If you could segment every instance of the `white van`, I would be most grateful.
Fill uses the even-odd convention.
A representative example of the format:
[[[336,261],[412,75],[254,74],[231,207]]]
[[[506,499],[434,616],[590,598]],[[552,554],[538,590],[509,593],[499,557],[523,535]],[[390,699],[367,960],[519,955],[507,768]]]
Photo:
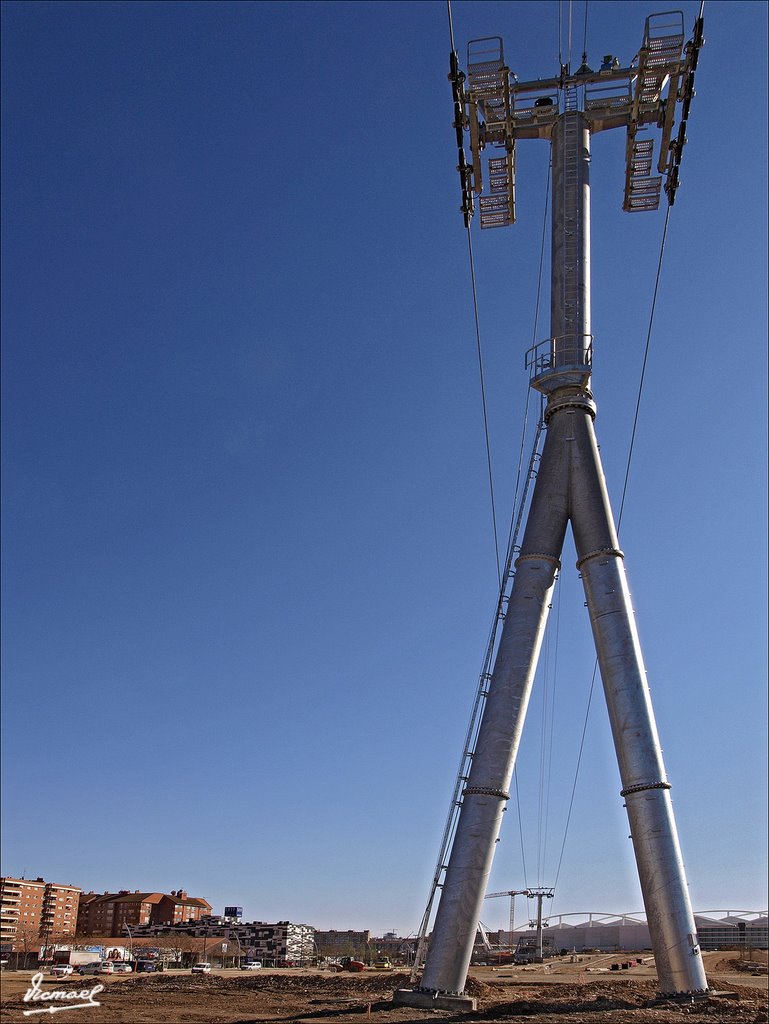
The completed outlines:
[[[113,973],[113,964],[109,961],[100,961],[84,965],[78,968],[79,975],[92,974]]]

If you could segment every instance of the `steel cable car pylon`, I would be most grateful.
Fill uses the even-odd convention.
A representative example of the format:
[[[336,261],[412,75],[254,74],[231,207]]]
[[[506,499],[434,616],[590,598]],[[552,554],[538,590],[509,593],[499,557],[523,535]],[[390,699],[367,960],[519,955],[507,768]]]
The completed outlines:
[[[597,73],[584,63],[573,76],[564,65],[558,78],[518,83],[504,62],[501,39],[482,39],[468,46],[468,86],[452,54],[451,75],[456,108],[471,136],[472,164],[459,160],[466,224],[473,211],[473,194],[482,192],[480,151],[492,143],[504,149],[505,157],[490,160],[490,193],[480,198],[481,228],[502,227],[514,222],[515,143],[520,139],[549,139],[552,157],[551,337],[526,354],[531,386],[546,396],[546,436],[502,630],[441,891],[420,986],[395,992],[396,1003],[431,1008],[474,1008],[474,998],[462,995],[536,668],[567,527],[571,523],[601,673],[661,992],[672,995],[704,993],[707,988],[662,755],[628,587],[594,430],[595,406],[591,389],[592,347],[590,288],[590,138],[595,131],[627,127],[625,209],[632,212],[657,208],[664,174],[669,204],[674,200],[698,53],[703,40],[701,10],[692,39],[685,48],[681,12],[648,17],[637,64],[627,69],[608,56]],[[651,176],[653,141],[644,134],[647,125],[661,126],[663,142],[655,177]],[[677,139],[671,142],[676,103],[684,105]]]

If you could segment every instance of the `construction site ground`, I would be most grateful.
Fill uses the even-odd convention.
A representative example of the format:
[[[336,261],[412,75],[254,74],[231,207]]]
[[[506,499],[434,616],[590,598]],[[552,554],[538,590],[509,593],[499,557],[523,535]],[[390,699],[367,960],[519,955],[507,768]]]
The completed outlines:
[[[354,974],[305,969],[264,970],[259,972],[218,971],[193,977],[189,971],[170,971],[158,974],[52,978],[47,973],[41,991],[85,990],[104,983],[104,989],[93,997],[101,1005],[80,1008],[60,1002],[22,1001],[35,971],[4,971],[2,975],[2,1023],[51,1019],[50,1007],[63,1008],[55,1015],[75,1024],[269,1024],[411,1024],[431,1020],[453,1024],[533,1022],[539,1024],[701,1024],[720,1021],[748,1024],[768,1024],[766,954],[753,954],[753,966],[740,964],[736,952],[705,953],[705,964],[711,988],[725,993],[683,1003],[657,999],[657,984],[652,957],[637,953],[643,962],[628,969],[613,972],[611,963],[628,962],[630,954],[566,957],[540,965],[471,968],[466,990],[478,998],[478,1010],[472,1013],[395,1007],[392,1002],[393,990],[410,985],[406,972],[370,970]],[[29,1010],[47,1011],[30,1015]]]

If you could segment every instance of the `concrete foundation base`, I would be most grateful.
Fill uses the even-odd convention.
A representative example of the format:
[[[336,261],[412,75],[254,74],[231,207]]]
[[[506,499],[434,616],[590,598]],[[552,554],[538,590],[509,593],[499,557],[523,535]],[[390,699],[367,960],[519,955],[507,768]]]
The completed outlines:
[[[737,993],[732,991],[718,991],[709,989],[701,991],[688,993],[674,993],[670,994],[658,993],[651,1005],[657,1005],[673,1003],[686,1004],[691,1004],[711,998],[738,998]]]
[[[477,1001],[474,997],[464,994],[458,995],[426,991],[417,991],[409,989],[398,989],[393,996],[393,1004],[417,1008],[463,1011],[475,1011],[477,1007]]]

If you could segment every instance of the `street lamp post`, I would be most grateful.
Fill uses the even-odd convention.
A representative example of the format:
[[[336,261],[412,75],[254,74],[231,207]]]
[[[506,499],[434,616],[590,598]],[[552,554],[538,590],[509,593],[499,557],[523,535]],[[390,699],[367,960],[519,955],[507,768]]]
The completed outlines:
[[[129,941],[129,960],[133,960],[133,951],[132,934],[130,928],[128,924],[124,922],[123,927],[124,931],[128,933]]]

